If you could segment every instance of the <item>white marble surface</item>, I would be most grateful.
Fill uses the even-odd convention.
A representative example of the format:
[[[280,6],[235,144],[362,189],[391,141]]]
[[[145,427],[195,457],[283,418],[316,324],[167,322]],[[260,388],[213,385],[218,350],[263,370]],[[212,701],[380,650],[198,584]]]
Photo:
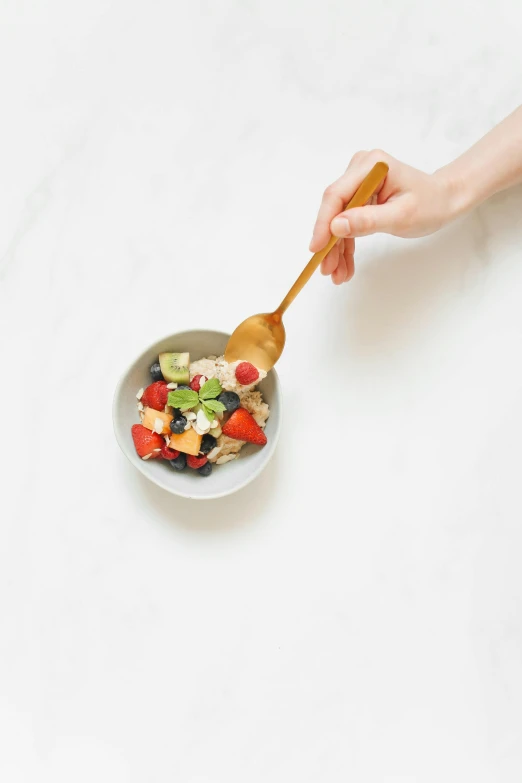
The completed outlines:
[[[146,483],[125,461],[112,437],[110,405],[118,374],[136,353],[159,336],[191,325],[231,329],[244,315],[274,306],[305,262],[315,211],[324,185],[339,175],[356,149],[378,146],[429,171],[455,156],[520,102],[520,14],[512,0],[442,0],[432,6],[410,0],[359,3],[238,0],[223,2],[0,0],[0,295],[2,424],[0,562],[0,779],[7,782],[234,783],[349,781],[360,783],[519,783],[522,777],[522,501],[520,491],[522,424],[522,191],[506,193],[434,238],[414,242],[376,236],[360,242],[354,283],[339,290],[318,275],[287,315],[288,348],[280,364],[286,416],[279,452],[261,479],[237,496],[211,505],[177,501]],[[337,407],[343,420],[334,427],[321,427],[321,402]]]

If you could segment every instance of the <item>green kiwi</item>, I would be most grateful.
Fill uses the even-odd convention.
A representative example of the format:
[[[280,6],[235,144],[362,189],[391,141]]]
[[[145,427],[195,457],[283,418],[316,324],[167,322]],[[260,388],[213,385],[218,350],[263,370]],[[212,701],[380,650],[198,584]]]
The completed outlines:
[[[190,361],[190,357],[189,353],[176,353],[164,352],[159,355],[159,362],[164,379],[169,382],[189,385],[190,381],[189,369]]]

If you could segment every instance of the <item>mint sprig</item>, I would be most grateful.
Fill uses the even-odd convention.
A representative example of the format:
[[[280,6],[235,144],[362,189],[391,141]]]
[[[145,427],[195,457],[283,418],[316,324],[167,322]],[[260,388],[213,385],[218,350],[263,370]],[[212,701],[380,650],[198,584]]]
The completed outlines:
[[[226,410],[225,406],[215,398],[219,396],[222,391],[222,387],[218,379],[213,378],[206,381],[204,385],[200,389],[199,393],[193,390],[183,389],[171,391],[168,396],[168,405],[182,411],[186,411],[200,404],[207,418],[211,423],[215,418],[215,414]]]
[[[199,400],[198,394],[194,390],[182,389],[169,392],[167,401],[169,406],[185,411],[194,407],[198,404]]]
[[[208,400],[218,397],[222,391],[222,386],[217,378],[211,378],[204,383],[199,392],[199,397],[202,402]]]
[[[204,403],[202,405],[202,409],[206,417],[211,424],[215,420],[215,415],[213,411]]]
[[[215,399],[210,399],[202,402],[202,408],[208,420],[212,423],[216,417],[216,413],[225,411],[226,409],[222,403]]]
[[[204,402],[204,405],[214,412],[224,412],[226,409],[225,405],[219,401],[215,399],[209,399]]]

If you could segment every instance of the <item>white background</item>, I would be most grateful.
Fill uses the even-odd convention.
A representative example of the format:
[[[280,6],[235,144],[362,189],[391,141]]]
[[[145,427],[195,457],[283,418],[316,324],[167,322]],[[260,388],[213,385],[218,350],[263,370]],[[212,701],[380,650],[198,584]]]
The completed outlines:
[[[377,147],[430,172],[453,158],[520,103],[520,12],[511,0],[345,1],[231,0],[227,2],[0,0],[0,304],[2,409],[0,567],[0,778],[7,783],[164,783],[344,782],[371,783],[519,783],[522,777],[522,506],[520,491],[522,423],[522,191],[506,192],[433,238],[414,242],[373,236],[358,243],[356,279],[339,290],[317,275],[287,314],[287,348],[279,366],[285,401],[285,422],[278,453],[262,477],[238,495],[209,505],[177,500],[148,484],[123,458],[112,435],[111,400],[118,376],[139,351],[162,335],[194,326],[232,329],[245,315],[275,307],[309,257],[307,248],[322,189],[342,172],[355,151]]]

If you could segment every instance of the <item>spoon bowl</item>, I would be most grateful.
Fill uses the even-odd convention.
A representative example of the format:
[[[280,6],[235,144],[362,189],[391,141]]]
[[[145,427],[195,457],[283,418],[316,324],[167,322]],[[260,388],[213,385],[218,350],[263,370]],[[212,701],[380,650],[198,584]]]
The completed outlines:
[[[259,314],[249,317],[238,326],[232,335],[226,347],[225,357],[228,362],[232,362],[240,360],[250,362],[255,366],[268,372],[273,367],[280,357],[285,346],[286,336],[281,314],[277,312],[272,313]]]

